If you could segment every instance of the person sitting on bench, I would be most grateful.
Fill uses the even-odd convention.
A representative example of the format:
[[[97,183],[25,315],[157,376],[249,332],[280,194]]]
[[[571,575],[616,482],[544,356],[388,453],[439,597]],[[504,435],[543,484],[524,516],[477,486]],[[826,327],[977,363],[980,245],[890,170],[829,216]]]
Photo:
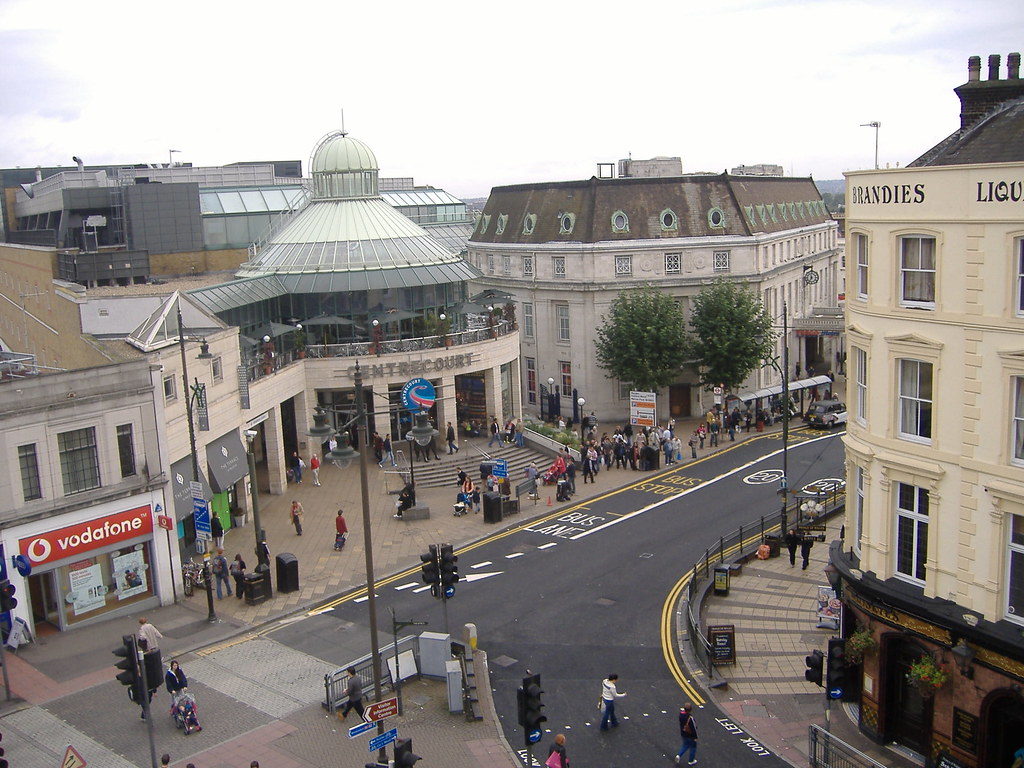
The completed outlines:
[[[413,483],[408,483],[400,493],[396,503],[397,511],[394,517],[400,519],[404,511],[411,508],[415,505],[415,492]]]

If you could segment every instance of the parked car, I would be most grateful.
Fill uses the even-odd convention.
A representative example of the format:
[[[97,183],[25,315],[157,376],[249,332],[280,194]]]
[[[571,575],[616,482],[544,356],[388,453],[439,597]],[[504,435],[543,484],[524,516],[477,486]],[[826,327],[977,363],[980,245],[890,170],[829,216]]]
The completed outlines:
[[[806,421],[810,427],[830,429],[837,425],[846,424],[848,419],[846,405],[838,400],[823,400],[812,403],[807,412]]]

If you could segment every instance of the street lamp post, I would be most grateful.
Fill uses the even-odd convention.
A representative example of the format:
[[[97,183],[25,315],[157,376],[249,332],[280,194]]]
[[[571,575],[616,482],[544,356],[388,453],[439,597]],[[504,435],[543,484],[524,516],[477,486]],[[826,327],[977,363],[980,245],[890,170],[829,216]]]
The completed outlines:
[[[780,482],[779,494],[781,498],[780,523],[780,535],[784,536],[787,532],[788,518],[787,510],[788,494],[788,453],[790,410],[789,377],[788,326],[788,312],[787,303],[783,300],[782,325],[782,331],[783,347],[781,368],[776,358],[772,358],[766,361],[780,374],[782,382],[782,405],[783,475]]]
[[[415,484],[414,473],[413,442],[424,449],[424,453],[426,457],[426,447],[439,435],[438,431],[431,426],[428,414],[422,410],[413,414],[416,423],[405,436],[410,446],[410,484],[413,488],[413,502],[415,506]]]
[[[199,384],[197,378],[194,386],[190,386],[188,374],[186,350],[182,316],[179,299],[177,303],[177,321],[179,337],[179,347],[182,365],[182,374],[186,408],[192,464],[192,479],[194,483],[199,483],[199,470],[193,413],[193,400],[200,397],[205,404],[205,386]],[[205,587],[207,593],[208,615],[208,622],[215,623],[219,621],[214,608],[213,595],[212,571],[208,560],[203,569]],[[200,359],[208,359],[212,357],[207,344],[203,339],[201,349]]]
[[[254,430],[245,430],[248,449],[247,453],[250,487],[250,496],[253,515],[255,542],[255,547],[254,551],[257,559],[256,571],[265,573],[270,570],[269,559],[265,538],[265,533],[261,526],[256,471],[254,442],[258,433]]]
[[[370,514],[368,480],[367,449],[358,452],[353,449],[347,440],[343,440],[336,452],[332,452],[332,458],[347,460],[358,454],[359,458],[360,484],[365,557],[366,585],[373,673],[374,692],[376,700],[380,702],[382,695],[381,679],[382,669],[378,633]],[[363,376],[357,359],[354,374],[354,384],[356,404],[356,413],[355,422],[363,435],[368,435],[368,429],[363,390]],[[382,746],[378,753],[378,763],[387,764],[386,750]],[[377,726],[378,735],[384,734],[384,721],[378,721]]]
[[[555,378],[551,377],[547,379],[548,383],[548,396],[549,400],[548,405],[548,410],[549,418],[554,422],[556,414],[554,387]]]
[[[872,127],[875,131],[875,149],[874,168],[879,169],[879,130],[881,125],[880,121],[872,121],[865,124],[861,124],[861,127]]]

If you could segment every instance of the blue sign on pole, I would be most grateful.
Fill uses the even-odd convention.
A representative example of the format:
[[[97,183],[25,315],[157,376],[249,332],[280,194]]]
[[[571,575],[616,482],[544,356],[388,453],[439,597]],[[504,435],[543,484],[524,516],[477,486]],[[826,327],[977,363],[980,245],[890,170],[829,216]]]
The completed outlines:
[[[372,722],[365,722],[348,729],[348,737],[352,739],[375,728],[376,723]]]
[[[405,384],[401,392],[402,405],[405,410],[415,413],[429,410],[434,404],[436,400],[436,391],[432,383],[423,378],[414,378]]]
[[[208,541],[212,540],[212,535],[209,506],[209,502],[204,499],[193,499],[193,514],[197,538],[204,541]]]
[[[371,752],[379,750],[383,748],[388,744],[397,740],[397,729],[392,729],[369,740],[369,751]]]
[[[496,459],[492,474],[497,478],[508,478],[508,465],[506,459]]]
[[[829,690],[828,693],[829,698],[835,700],[841,699],[843,695],[843,689],[839,687],[836,687]]]

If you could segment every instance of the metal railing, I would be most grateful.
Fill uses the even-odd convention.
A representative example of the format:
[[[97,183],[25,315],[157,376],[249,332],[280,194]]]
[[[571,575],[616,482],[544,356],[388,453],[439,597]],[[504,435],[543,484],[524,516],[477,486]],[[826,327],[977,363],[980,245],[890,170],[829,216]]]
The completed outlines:
[[[884,764],[866,755],[830,733],[820,726],[812,724],[808,729],[808,749],[809,767],[814,768],[884,768]]]
[[[321,705],[332,713],[347,700],[347,691],[349,679],[347,672],[349,666],[355,667],[357,677],[361,683],[365,699],[373,700],[373,661],[372,654],[368,654],[324,675],[325,698]],[[395,656],[395,646],[393,643],[380,648],[381,663],[381,688],[394,691],[395,687],[387,661]],[[415,636],[409,636],[398,639],[397,653],[401,654],[404,650],[411,650],[418,655],[419,647],[419,638]],[[402,676],[407,676],[406,671],[402,670]]]

